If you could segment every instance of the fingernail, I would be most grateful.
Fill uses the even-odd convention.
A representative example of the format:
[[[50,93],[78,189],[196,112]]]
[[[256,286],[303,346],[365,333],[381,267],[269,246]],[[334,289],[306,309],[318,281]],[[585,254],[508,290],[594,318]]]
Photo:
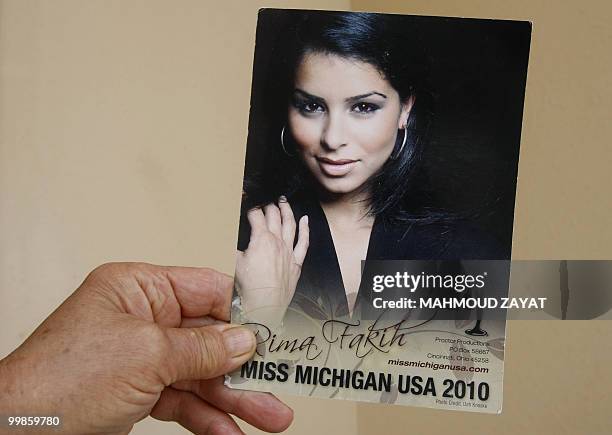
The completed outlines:
[[[286,196],[282,195],[279,197],[279,201],[283,202],[287,202],[287,200]]]
[[[308,224],[308,216],[306,215],[304,215],[304,218],[305,224]]]
[[[239,326],[226,329],[223,333],[223,339],[227,352],[233,357],[239,356],[251,351],[255,346],[255,337],[251,330],[244,327]]]

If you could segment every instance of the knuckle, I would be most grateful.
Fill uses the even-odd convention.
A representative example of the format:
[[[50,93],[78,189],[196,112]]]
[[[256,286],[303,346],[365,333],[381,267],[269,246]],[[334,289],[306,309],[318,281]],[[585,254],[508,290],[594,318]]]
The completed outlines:
[[[219,368],[223,367],[226,363],[227,357],[226,351],[220,333],[205,329],[201,329],[194,332],[193,330],[196,347],[198,354],[195,359],[199,362],[199,373],[205,373],[216,374]]]
[[[98,266],[87,275],[80,287],[83,291],[90,291],[94,289],[115,289],[121,287],[118,283],[121,281],[121,277],[126,275],[127,267],[127,263],[105,263]]]
[[[148,272],[154,270],[156,266],[142,262],[107,262],[109,263],[104,263],[98,266],[88,274],[87,278],[92,280],[103,279],[107,280],[110,278],[114,278],[123,276],[137,272]]]
[[[104,263],[98,266],[89,273],[87,279],[94,280],[106,277],[113,276],[122,268],[122,263],[108,262],[110,263]]]
[[[272,203],[271,203],[266,206],[267,211],[272,213],[276,215],[278,215],[280,214],[280,210],[278,206],[276,204]]]

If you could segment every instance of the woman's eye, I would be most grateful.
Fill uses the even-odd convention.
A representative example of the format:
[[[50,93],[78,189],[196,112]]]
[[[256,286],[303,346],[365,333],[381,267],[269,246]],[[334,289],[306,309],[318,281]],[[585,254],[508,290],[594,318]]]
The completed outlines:
[[[320,104],[315,102],[302,102],[297,104],[297,108],[303,113],[311,114],[315,113],[322,112],[326,109]]]
[[[372,103],[362,102],[361,102],[356,104],[352,107],[352,111],[359,113],[365,113],[363,114],[371,113],[381,108],[377,105]]]

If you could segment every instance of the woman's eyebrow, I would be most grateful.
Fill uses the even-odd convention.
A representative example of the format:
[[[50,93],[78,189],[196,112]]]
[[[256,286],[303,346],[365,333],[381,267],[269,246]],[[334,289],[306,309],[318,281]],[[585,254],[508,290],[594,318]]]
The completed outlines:
[[[313,95],[301,89],[297,88],[294,91],[294,92],[302,95],[310,100],[320,103],[324,103],[325,101],[323,98]]]
[[[346,98],[345,101],[349,103],[366,98],[373,95],[377,95],[382,97],[386,99],[388,97],[384,94],[376,91],[372,91],[367,93],[354,96]],[[300,94],[309,99],[316,102],[323,103],[325,102],[325,99],[311,94],[301,89],[297,88],[293,92]]]
[[[388,97],[384,94],[376,91],[372,91],[372,92],[367,93],[347,98],[345,101],[348,102],[353,102],[374,95],[378,95],[386,99]]]

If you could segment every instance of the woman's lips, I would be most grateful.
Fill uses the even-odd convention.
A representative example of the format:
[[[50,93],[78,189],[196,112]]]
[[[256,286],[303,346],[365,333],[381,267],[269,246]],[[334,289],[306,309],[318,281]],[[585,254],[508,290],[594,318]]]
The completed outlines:
[[[323,173],[329,176],[334,177],[339,177],[347,175],[354,167],[358,160],[346,159],[335,160],[327,158],[321,157],[316,157],[316,158]]]

